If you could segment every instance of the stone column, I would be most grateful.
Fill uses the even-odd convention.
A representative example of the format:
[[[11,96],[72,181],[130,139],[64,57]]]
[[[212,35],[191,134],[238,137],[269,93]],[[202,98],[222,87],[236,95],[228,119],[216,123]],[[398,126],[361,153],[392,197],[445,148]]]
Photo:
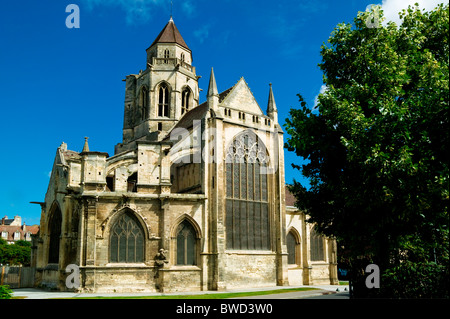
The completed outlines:
[[[170,251],[170,233],[169,210],[170,204],[169,199],[167,195],[161,195],[160,199],[159,222],[159,232],[158,237],[160,238],[159,243],[158,251],[162,249],[168,252],[167,257],[168,263],[159,267],[155,267],[155,285],[159,292],[164,292],[166,284],[164,278],[165,268],[171,266],[171,258],[168,257],[174,252]],[[156,261],[156,255],[152,257],[154,257]]]
[[[279,129],[277,124],[275,124],[274,132],[270,132],[270,146],[272,149],[273,158],[271,158],[273,165],[273,177],[272,198],[274,198],[274,203],[273,207],[275,211],[274,213],[275,221],[275,232],[277,260],[276,264],[277,276],[277,285],[282,286],[289,285],[288,276],[288,256],[286,244],[286,223],[285,190],[284,162],[283,137],[283,133]]]
[[[312,283],[311,277],[312,267],[310,260],[310,242],[309,237],[310,235],[309,228],[306,222],[306,215],[302,213],[302,225],[303,229],[302,244],[302,250],[303,272],[303,284],[306,285],[311,285]]]
[[[214,188],[211,187],[210,216],[211,221],[210,225],[211,254],[211,289],[218,290],[226,290],[226,260],[227,256],[225,252],[226,247],[225,226],[225,198],[226,190],[223,181],[226,180],[224,164],[225,152],[225,137],[223,125],[223,118],[217,117],[212,120],[215,125],[210,125],[214,130],[214,138],[212,142],[214,150],[214,162],[207,166],[211,168],[208,182],[212,183],[212,177],[214,177]]]
[[[337,270],[337,245],[336,240],[332,239],[327,239],[328,244],[329,256],[329,272],[330,284],[333,285],[337,285],[339,284]]]
[[[85,236],[86,234],[85,243],[85,266],[95,266],[95,248],[96,224],[97,198],[90,197],[85,199]]]
[[[160,154],[161,158],[160,167],[161,168],[160,173],[160,179],[161,187],[166,186],[170,187],[171,185],[170,170],[170,156],[168,155],[170,150],[170,145],[166,144],[162,144],[164,145],[161,145],[161,150]]]

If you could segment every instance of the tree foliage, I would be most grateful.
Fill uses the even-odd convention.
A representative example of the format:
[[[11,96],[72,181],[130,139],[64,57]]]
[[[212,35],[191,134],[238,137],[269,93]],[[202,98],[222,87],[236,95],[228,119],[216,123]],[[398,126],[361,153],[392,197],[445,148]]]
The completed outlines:
[[[19,265],[28,266],[30,265],[31,251],[31,243],[23,240],[19,240],[13,244],[9,244],[4,240],[0,238],[0,264]]]
[[[8,285],[0,285],[0,299],[11,299],[12,297],[13,292],[9,287]]]
[[[406,266],[418,263],[445,268],[448,279],[448,256],[449,144],[449,6],[438,5],[433,11],[425,12],[416,7],[410,7],[400,13],[404,23],[398,26],[392,22],[368,27],[368,22],[375,13],[383,20],[383,11],[372,6],[372,12],[360,12],[352,24],[344,23],[338,25],[321,49],[322,61],[320,65],[327,90],[319,95],[317,108],[311,110],[299,94],[301,108],[291,110],[285,126],[290,137],[285,145],[289,149],[309,162],[301,167],[295,165],[310,181],[311,186],[308,190],[295,180],[291,190],[297,198],[297,206],[306,212],[323,234],[336,237],[348,254],[349,262],[360,269],[352,272],[360,274],[362,264],[356,261],[376,262],[384,273],[384,281],[388,282],[396,271],[405,271]],[[394,296],[403,296],[397,292]]]

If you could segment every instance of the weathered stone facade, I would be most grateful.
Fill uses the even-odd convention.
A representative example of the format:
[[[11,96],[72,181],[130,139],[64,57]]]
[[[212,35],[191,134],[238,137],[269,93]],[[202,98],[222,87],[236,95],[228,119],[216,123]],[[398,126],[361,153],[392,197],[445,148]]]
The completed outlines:
[[[220,290],[228,288],[336,282],[336,248],[333,240],[322,239],[320,261],[310,261],[310,225],[306,224],[304,215],[291,207],[286,210],[284,172],[283,133],[278,121],[275,100],[270,86],[267,114],[262,111],[242,77],[232,88],[218,94],[215,76],[211,70],[207,101],[199,105],[198,77],[192,64],[192,53],[171,19],[147,51],[147,68],[138,74],[126,76],[126,84],[123,141],[115,147],[115,156],[89,150],[87,138],[82,153],[68,150],[64,143],[58,148],[45,201],[42,205],[41,226],[36,262],[39,285],[62,290],[66,289],[66,265],[74,264],[80,267],[80,290],[98,292]],[[295,233],[296,244],[287,248],[286,234]],[[296,256],[293,264],[289,264],[288,249]]]

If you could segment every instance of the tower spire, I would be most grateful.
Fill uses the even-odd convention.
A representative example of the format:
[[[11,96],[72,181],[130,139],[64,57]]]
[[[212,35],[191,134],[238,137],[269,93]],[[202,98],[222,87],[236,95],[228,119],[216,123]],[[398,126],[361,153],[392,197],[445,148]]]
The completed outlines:
[[[268,105],[267,109],[267,113],[270,113],[274,111],[277,111],[275,100],[272,87],[272,83],[269,83],[270,88],[269,95]]]
[[[272,83],[269,84],[270,87],[268,103],[267,110],[267,115],[272,118],[276,123],[278,120],[278,113],[276,105],[272,87]]]
[[[190,51],[189,47],[188,47],[171,17],[169,21],[154,41],[149,48],[149,49],[155,45],[159,43],[176,43]]]
[[[207,95],[207,97],[214,96],[218,95],[218,91],[216,82],[214,72],[212,67],[211,69],[210,80]]]
[[[219,96],[216,82],[214,73],[213,68],[211,68],[211,72],[208,90],[207,95],[207,101],[209,105],[209,108],[215,111],[217,111],[217,110],[219,103]]]
[[[84,146],[82,151],[83,153],[85,152],[89,152],[89,150],[88,139],[90,138],[86,137],[85,138]]]

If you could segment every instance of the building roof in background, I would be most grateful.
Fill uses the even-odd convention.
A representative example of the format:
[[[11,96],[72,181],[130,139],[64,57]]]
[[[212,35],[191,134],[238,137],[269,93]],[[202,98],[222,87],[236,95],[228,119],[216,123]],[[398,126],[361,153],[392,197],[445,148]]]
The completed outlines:
[[[295,207],[296,198],[295,197],[289,190],[287,184],[285,187],[285,203],[287,207]]]

